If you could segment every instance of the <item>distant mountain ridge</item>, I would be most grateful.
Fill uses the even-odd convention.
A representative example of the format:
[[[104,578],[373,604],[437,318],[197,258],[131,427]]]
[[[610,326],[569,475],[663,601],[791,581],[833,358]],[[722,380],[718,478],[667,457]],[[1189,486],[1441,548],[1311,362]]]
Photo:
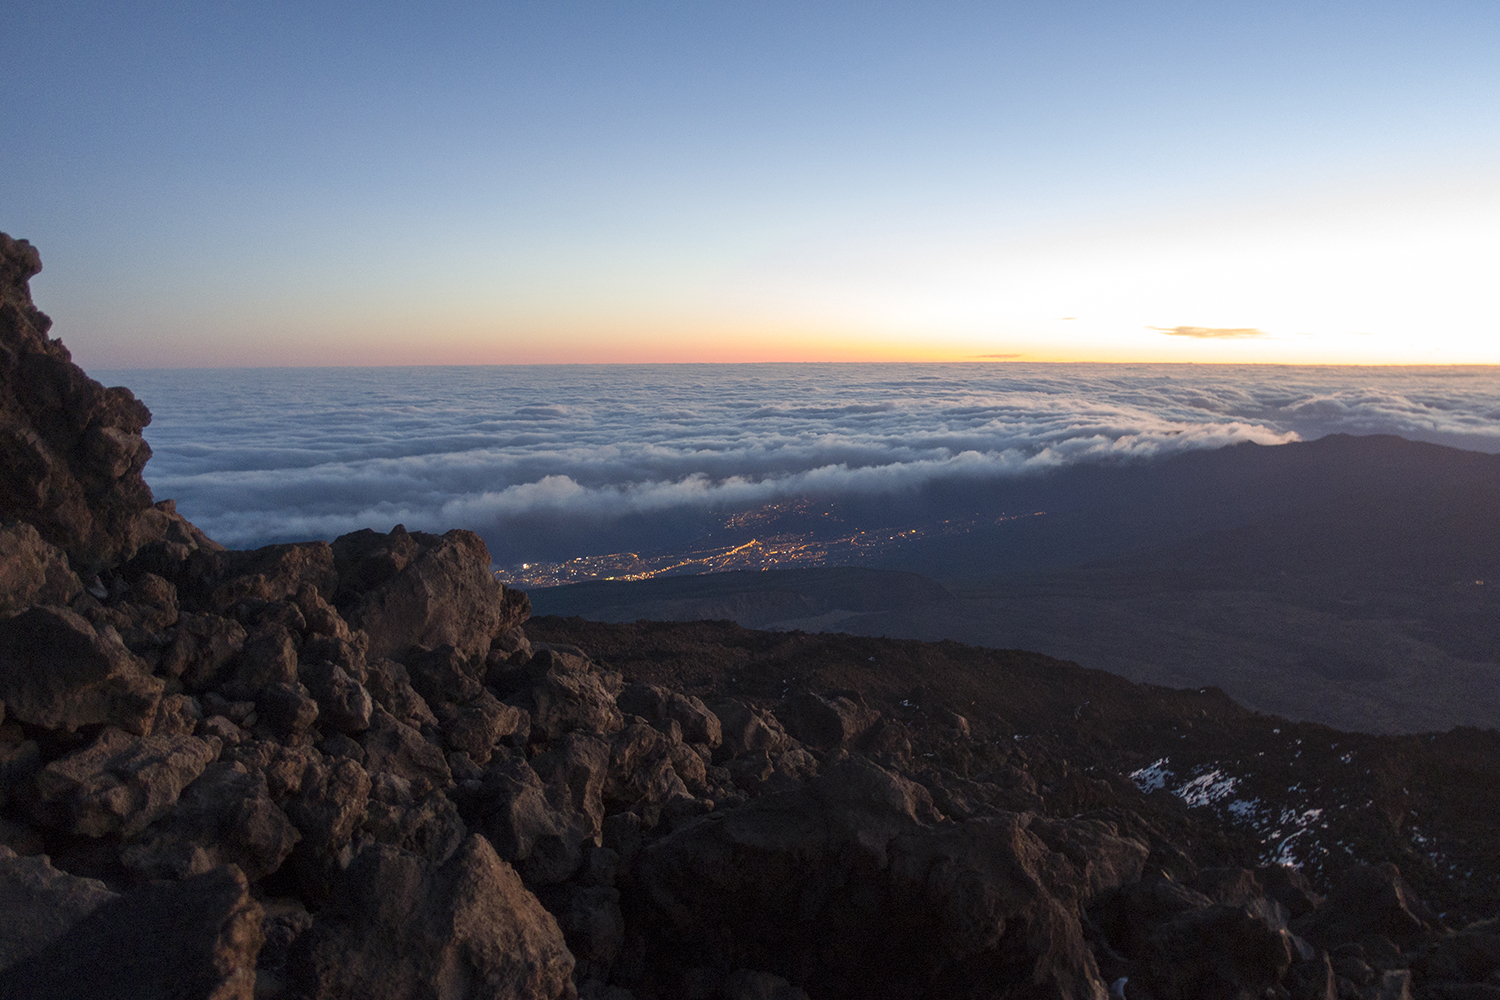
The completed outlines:
[[[1408,732],[1459,725],[1500,726],[1500,472],[1500,457],[1391,437],[1333,435],[1316,441],[1271,447],[1245,444],[1138,465],[1064,469],[1040,481],[1009,485],[991,503],[1047,505],[1048,515],[965,536],[929,539],[907,551],[888,579],[867,569],[856,596],[821,569],[583,585],[531,591],[539,614],[577,615],[601,621],[731,619],[749,627],[832,631],[1034,649],[1141,680],[1178,686],[1214,684],[1259,710],[1365,731]],[[925,587],[912,581],[911,571],[930,575]]]

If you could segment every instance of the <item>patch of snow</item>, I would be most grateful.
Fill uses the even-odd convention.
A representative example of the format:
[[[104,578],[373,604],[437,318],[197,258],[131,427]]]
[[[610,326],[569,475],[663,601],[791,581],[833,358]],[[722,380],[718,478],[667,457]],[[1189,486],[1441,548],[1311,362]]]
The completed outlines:
[[[1258,799],[1237,799],[1229,803],[1227,810],[1236,821],[1243,822],[1251,822],[1260,810],[1261,805]]]
[[[1128,777],[1145,793],[1149,793],[1165,788],[1169,780],[1174,777],[1174,773],[1168,768],[1169,758],[1164,757],[1149,765],[1133,772]]]
[[[1220,801],[1231,795],[1238,784],[1240,780],[1216,769],[1197,776],[1173,792],[1187,805],[1194,808],[1209,805]]]

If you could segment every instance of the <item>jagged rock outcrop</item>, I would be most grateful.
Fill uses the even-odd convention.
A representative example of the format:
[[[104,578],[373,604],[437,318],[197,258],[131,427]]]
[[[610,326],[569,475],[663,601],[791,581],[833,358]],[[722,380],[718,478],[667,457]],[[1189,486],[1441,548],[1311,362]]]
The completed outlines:
[[[0,703],[0,997],[122,996],[281,1000],[480,998],[623,1000],[876,1000],[883,997],[1358,1000],[1500,997],[1499,889],[1468,887],[1430,908],[1421,896],[1447,885],[1415,835],[1403,837],[1410,781],[1376,758],[1348,811],[1272,806],[1274,789],[1328,781],[1353,758],[1333,736],[1323,765],[1312,747],[1253,743],[1258,769],[1279,751],[1297,783],[1279,776],[1228,802],[1238,783],[1205,757],[1172,792],[1168,758],[1229,731],[1282,733],[1214,693],[1138,688],[1028,654],[998,653],[969,670],[942,665],[954,647],[885,643],[878,668],[863,638],[748,633],[726,624],[596,626],[579,621],[528,623],[527,597],[495,582],[483,542],[472,533],[366,532],[235,553],[219,547],[143,486],[145,409],[125,390],[105,390],[73,367],[25,288],[40,263],[26,244],[0,240]],[[1276,863],[1317,824],[1361,831],[1361,859],[1321,857],[1301,871]],[[1482,737],[1450,733],[1464,774],[1500,775],[1500,752]],[[1224,821],[1223,810],[1294,825],[1252,836]],[[1458,814],[1492,800],[1484,782],[1447,793]]]
[[[32,304],[28,281],[42,269],[39,253],[25,241],[0,234],[0,469],[0,521],[21,520],[33,526],[44,539],[66,552],[77,566],[87,572],[134,552],[148,537],[140,516],[152,506],[152,495],[141,474],[151,452],[140,433],[151,419],[148,411],[127,388],[105,388],[71,363],[71,356],[61,342],[47,337],[52,321]]]
[[[181,735],[132,736],[117,729],[107,728],[91,746],[46,765],[34,777],[38,804],[36,811],[39,822],[71,833],[94,837],[118,833],[128,836],[144,830],[171,810],[181,793],[217,757],[222,745],[214,736],[203,739]]]

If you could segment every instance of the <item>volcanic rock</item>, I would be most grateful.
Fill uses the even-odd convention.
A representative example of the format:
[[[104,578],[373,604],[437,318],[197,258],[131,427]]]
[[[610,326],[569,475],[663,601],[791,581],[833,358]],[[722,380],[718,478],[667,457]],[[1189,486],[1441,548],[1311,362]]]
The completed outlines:
[[[311,1000],[394,1000],[425,996],[449,996],[488,1000],[544,1000],[577,995],[571,978],[574,962],[556,922],[482,836],[473,836],[445,863],[436,867],[385,845],[365,849],[348,869],[328,907],[319,913],[295,972],[300,987]]]
[[[455,530],[439,536],[419,532],[409,533],[400,525],[384,536],[368,529],[341,536],[332,544],[340,583],[334,601],[351,627],[365,631],[369,638],[368,656],[401,658],[411,647],[451,645],[464,656],[483,658],[495,637],[524,619],[529,609],[523,593],[507,591],[491,574],[489,553],[482,540],[470,531]]]
[[[228,664],[243,650],[247,635],[244,627],[231,619],[209,614],[183,613],[179,618],[171,646],[160,661],[158,669],[167,677],[180,678],[184,686],[195,692],[219,685]]]
[[[134,736],[108,727],[91,746],[47,765],[36,776],[38,818],[48,825],[93,838],[115,833],[127,836],[137,834],[170,811],[184,789],[218,756],[221,748],[218,739],[175,735]]]
[[[144,663],[124,646],[116,632],[107,626],[99,632],[86,620],[68,609],[40,605],[0,621],[0,695],[11,717],[34,725],[69,731],[104,722],[141,735],[150,731],[165,682],[149,674]]]
[[[326,541],[309,543],[272,545],[249,551],[224,553],[222,557],[221,583],[213,590],[210,603],[215,610],[224,611],[242,601],[274,602],[296,597],[304,586],[310,585],[324,592],[332,592],[336,585],[333,550]]]
[[[430,789],[445,787],[451,780],[451,773],[441,750],[425,739],[419,731],[380,710],[372,715],[370,727],[359,738],[365,752],[365,766],[373,778],[384,773],[403,780],[418,796]]]
[[[737,954],[766,966],[811,969],[840,995],[903,996],[962,991],[963,995],[1000,997],[1024,981],[1053,995],[1104,998],[1105,992],[1065,885],[1056,876],[1071,867],[1025,830],[1026,819],[1014,816],[975,821],[943,831],[931,828],[936,815],[925,789],[872,765],[852,758],[826,770],[804,789],[764,797],[740,809],[711,814],[646,847],[637,864],[638,876],[680,946],[712,952],[716,941],[734,940]]]
[[[1316,943],[1331,945],[1342,941],[1357,940],[1368,935],[1381,935],[1399,944],[1413,944],[1436,918],[1425,904],[1415,897],[1394,865],[1388,863],[1382,866],[1356,865],[1348,870],[1317,914],[1303,923],[1303,935]]]
[[[0,234],[0,469],[0,521],[22,520],[33,526],[43,539],[66,552],[73,565],[89,575],[107,563],[130,557],[143,541],[139,519],[152,505],[152,496],[140,473],[151,453],[140,433],[150,421],[150,413],[127,388],[105,388],[71,363],[71,356],[60,341],[46,337],[52,321],[34,307],[27,281],[41,270],[40,256],[29,243]]]
[[[56,870],[46,856],[20,857],[8,847],[0,846],[0,973],[20,960],[42,949],[100,906],[117,897],[103,883],[93,879],[76,877]]]
[[[189,785],[170,813],[152,826],[140,842],[126,847],[121,856],[125,866],[144,878],[186,878],[228,863],[234,864],[253,882],[279,869],[299,838],[298,831],[280,808],[271,800],[264,773],[250,773],[242,763],[223,762],[210,765],[202,776]]]
[[[340,666],[325,660],[302,669],[299,674],[319,707],[318,717],[324,725],[340,732],[353,734],[368,728],[375,704],[368,691]]]
[[[62,550],[44,540],[33,525],[25,523],[0,524],[0,614],[9,614],[35,604],[65,605],[83,590],[83,585],[70,567]]]
[[[752,751],[763,750],[772,755],[778,755],[790,745],[791,739],[778,719],[769,712],[756,709],[735,698],[713,702],[711,706],[721,724],[721,733],[724,755],[733,758]]]
[[[192,996],[219,1000],[253,1000],[256,957],[262,943],[262,908],[249,894],[245,878],[235,867],[227,866],[181,881],[150,884],[104,902],[48,945],[0,974],[0,998],[7,1000],[92,1000],[102,997],[128,997],[140,1000],[178,1000]]]
[[[802,692],[786,698],[778,711],[778,717],[793,737],[812,746],[826,748],[846,745],[879,721],[880,713],[866,707],[843,695],[825,698],[811,692]]]
[[[533,739],[550,740],[576,730],[605,736],[619,730],[623,724],[623,717],[607,682],[584,657],[552,648],[542,648],[518,671],[521,690],[518,696],[522,705],[530,710]]]

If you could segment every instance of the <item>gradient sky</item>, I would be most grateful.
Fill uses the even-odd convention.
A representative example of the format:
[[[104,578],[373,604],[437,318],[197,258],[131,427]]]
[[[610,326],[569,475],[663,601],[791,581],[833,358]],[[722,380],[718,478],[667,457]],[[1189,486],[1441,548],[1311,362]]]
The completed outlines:
[[[1493,306],[1500,242],[1500,3],[1380,2],[684,3],[227,3],[61,3],[10,5],[0,17],[0,229],[37,244],[47,267],[32,290],[85,367],[648,361],[973,359],[1428,363],[1500,363],[1500,322]]]

